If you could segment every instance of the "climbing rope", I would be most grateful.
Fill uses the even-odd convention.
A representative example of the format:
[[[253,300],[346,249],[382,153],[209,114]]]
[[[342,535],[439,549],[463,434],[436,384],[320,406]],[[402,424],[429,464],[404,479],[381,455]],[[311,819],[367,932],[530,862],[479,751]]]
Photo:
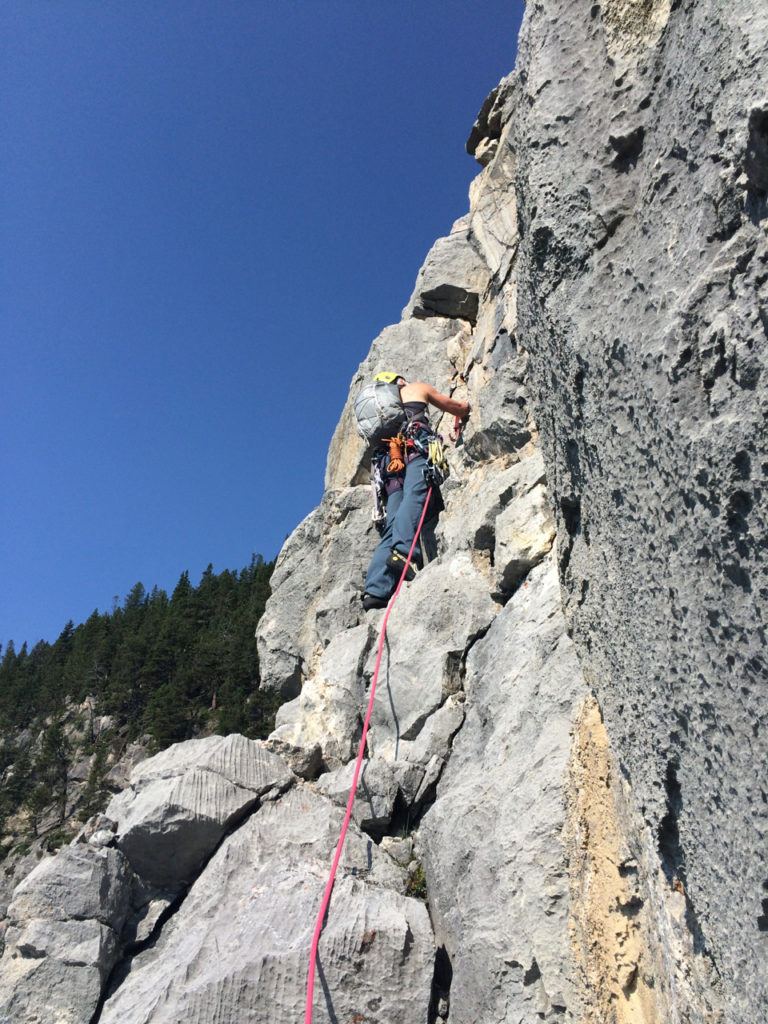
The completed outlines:
[[[397,436],[383,439],[389,446],[389,461],[386,470],[388,474],[396,474],[402,471],[405,467],[405,455],[407,444],[407,440],[404,434],[400,433]]]
[[[343,825],[315,926],[310,953],[305,1014],[305,1024],[311,1024],[314,982],[318,945],[335,878],[352,812],[373,704],[381,661],[389,616],[400,591],[411,561],[425,518],[432,490],[430,485],[415,535],[397,586],[387,608],[382,625],[367,711],[363,727],[352,784]]]

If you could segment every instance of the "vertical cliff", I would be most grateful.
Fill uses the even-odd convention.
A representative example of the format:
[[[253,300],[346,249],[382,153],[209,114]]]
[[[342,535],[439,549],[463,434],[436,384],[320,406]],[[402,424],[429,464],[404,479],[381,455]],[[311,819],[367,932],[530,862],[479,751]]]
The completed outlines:
[[[517,69],[491,92],[467,143],[483,168],[470,189],[469,211],[430,250],[399,323],[384,328],[355,374],[330,447],[323,500],[286,542],[272,578],[273,593],[258,632],[264,686],[287,698],[266,745],[228,736],[181,744],[138,766],[126,791],[59,856],[42,862],[16,891],[9,914],[0,990],[0,1021],[291,1023],[301,1018],[310,939],[352,776],[383,615],[360,607],[364,572],[375,540],[364,450],[354,430],[351,400],[374,371],[390,368],[472,402],[472,416],[450,459],[436,557],[404,588],[392,612],[351,830],[320,946],[314,1022],[491,1024],[538,1020],[628,1024],[718,1021],[752,1024],[765,1014],[768,881],[765,853],[764,617],[766,529],[761,489],[768,461],[765,436],[766,226],[768,87],[763,67],[768,17],[746,4],[643,2],[570,3],[548,0],[528,5]]]
[[[726,1020],[757,1019],[766,1004],[766,759],[766,538],[768,263],[766,200],[768,184],[768,11],[754,3],[616,2],[588,5],[565,3],[534,4],[520,46],[521,99],[515,131],[521,242],[519,265],[520,334],[529,350],[535,404],[559,526],[559,566],[568,623],[583,669],[600,702],[606,727],[671,887],[682,892],[697,945],[709,952],[728,993]]]

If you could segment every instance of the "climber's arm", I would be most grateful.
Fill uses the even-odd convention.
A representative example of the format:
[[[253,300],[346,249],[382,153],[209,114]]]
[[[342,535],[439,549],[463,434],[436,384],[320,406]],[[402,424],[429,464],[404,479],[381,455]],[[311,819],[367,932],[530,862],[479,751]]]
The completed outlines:
[[[470,412],[470,407],[469,403],[456,400],[442,394],[429,384],[421,384],[425,396],[422,400],[427,401],[432,405],[445,412],[458,417],[462,420],[466,420]]]

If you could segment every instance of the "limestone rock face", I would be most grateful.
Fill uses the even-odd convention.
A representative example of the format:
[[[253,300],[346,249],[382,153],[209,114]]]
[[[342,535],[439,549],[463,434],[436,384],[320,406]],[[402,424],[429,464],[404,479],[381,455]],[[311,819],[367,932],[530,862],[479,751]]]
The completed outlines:
[[[454,318],[476,323],[481,299],[489,282],[489,270],[482,256],[473,245],[469,230],[469,217],[457,221],[450,235],[437,241],[428,255],[425,263],[419,273],[413,295],[403,312],[403,318],[414,317],[424,319],[434,316]]]
[[[315,675],[305,683],[299,696],[279,708],[273,738],[300,748],[319,746],[325,768],[338,768],[354,756],[362,729],[361,709],[363,705],[365,692],[362,676],[362,670],[368,650],[374,639],[373,631],[367,622],[341,633],[330,642],[318,659]]]
[[[324,798],[302,787],[260,810],[219,849],[154,947],[134,959],[127,977],[107,1001],[100,1019],[105,1024],[173,1024],[180,1020],[201,1024],[216,1020],[272,1024],[303,1019],[308,952],[328,868],[341,824],[342,812]],[[403,895],[407,874],[352,825],[334,891],[334,911],[321,938],[315,1022],[360,1019],[384,1024],[427,1024],[434,957],[434,940],[425,904]]]
[[[768,999],[765,737],[765,477],[768,91],[765,60],[768,14],[753,4],[545,0],[528,6],[516,68],[485,101],[467,146],[483,168],[470,189],[470,211],[430,250],[400,323],[384,328],[357,370],[330,446],[323,500],[286,541],[272,579],[273,592],[257,631],[262,685],[286,697],[268,742],[212,737],[180,745],[139,765],[105,816],[16,890],[0,972],[0,1021],[192,1022],[295,1024],[302,1014],[312,932],[347,803],[377,665],[376,687],[350,827],[320,944],[313,1020],[389,1024],[489,1024],[503,1021],[620,1024],[755,1024]],[[472,415],[448,456],[436,556],[402,589],[390,613],[361,609],[364,572],[378,537],[371,521],[367,453],[354,428],[352,402],[364,381],[385,368],[471,402]],[[73,892],[53,914],[52,884],[73,874]],[[435,415],[432,423],[447,439],[452,423]]]
[[[562,616],[556,568],[551,558],[536,570],[500,613],[481,642],[467,656],[466,721],[454,739],[451,757],[437,789],[437,797],[418,833],[424,856],[437,943],[444,946],[452,963],[451,1020],[544,1019],[567,1012],[567,1019],[580,1020],[581,999],[562,952],[568,947],[569,901],[561,834],[565,816],[564,793],[574,717],[588,693]]]
[[[503,457],[486,462],[470,472],[455,490],[453,501],[441,524],[439,533],[443,545],[486,553],[494,568],[491,577],[496,583],[501,594],[509,595],[524,576],[551,550],[555,536],[555,526],[547,497],[544,463],[540,451],[534,450],[530,455],[524,450],[519,453],[526,456],[511,464]]]
[[[410,586],[407,600],[396,604],[391,614],[371,721],[370,744],[375,753],[381,749],[384,756],[398,758],[400,741],[416,739],[427,721],[443,704],[448,697],[462,689],[463,662],[467,651],[478,636],[486,630],[499,608],[490,597],[487,576],[473,563],[469,553],[460,553],[427,566]],[[365,671],[372,674],[375,660],[372,650]],[[441,636],[440,646],[433,643],[436,636]]]
[[[89,1024],[109,975],[118,957],[121,931],[131,909],[132,873],[124,856],[117,850],[78,845],[65,848],[58,855],[42,861],[17,887],[9,907],[4,952],[0,974],[0,1020],[30,1024],[48,1024],[54,1020],[66,1024]]]
[[[118,847],[141,877],[158,888],[176,889],[188,883],[228,829],[248,812],[270,790],[284,790],[293,783],[293,774],[284,762],[260,743],[234,735],[226,737],[217,736],[177,744],[137,766],[132,773],[129,787],[110,802],[106,814],[115,822]]]
[[[359,618],[359,598],[364,581],[366,540],[375,533],[371,522],[369,488],[358,487],[327,492],[320,506],[307,517],[288,539],[277,561],[272,579],[273,596],[259,625],[257,636],[263,687],[276,690],[289,698],[298,696],[303,682],[312,672],[318,653],[337,631],[357,625]],[[343,522],[344,530],[332,529]]]
[[[768,448],[768,258],[765,159],[768,117],[768,9],[745,1],[692,4],[610,2],[587,10],[564,0],[536,6],[525,26],[519,60],[522,93],[514,131],[521,238],[518,269],[520,333],[529,352],[537,419],[557,514],[561,574],[569,627],[604,714],[606,729],[657,844],[670,889],[684,892],[701,947],[709,950],[726,994],[726,1020],[749,1022],[768,1001],[766,856],[768,736],[763,724],[766,691],[767,519],[764,496]]]

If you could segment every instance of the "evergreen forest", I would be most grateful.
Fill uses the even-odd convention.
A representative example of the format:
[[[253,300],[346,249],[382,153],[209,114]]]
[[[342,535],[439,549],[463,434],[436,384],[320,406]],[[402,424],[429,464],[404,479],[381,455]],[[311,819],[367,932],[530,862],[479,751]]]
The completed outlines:
[[[12,815],[24,814],[32,835],[37,835],[37,822],[53,813],[61,825],[67,814],[68,773],[76,758],[90,758],[90,772],[76,811],[81,821],[101,807],[108,792],[104,779],[109,766],[129,742],[148,736],[150,753],[178,741],[208,734],[238,732],[252,738],[263,738],[272,730],[279,698],[260,691],[255,629],[270,592],[270,579],[274,564],[255,555],[246,569],[215,574],[209,564],[196,588],[185,571],[171,595],[155,587],[150,593],[138,582],[120,605],[105,613],[95,612],[77,627],[70,620],[54,644],[41,641],[31,650],[8,643],[0,660],[0,843],[3,823]],[[79,709],[76,731],[69,727],[73,708]]]

